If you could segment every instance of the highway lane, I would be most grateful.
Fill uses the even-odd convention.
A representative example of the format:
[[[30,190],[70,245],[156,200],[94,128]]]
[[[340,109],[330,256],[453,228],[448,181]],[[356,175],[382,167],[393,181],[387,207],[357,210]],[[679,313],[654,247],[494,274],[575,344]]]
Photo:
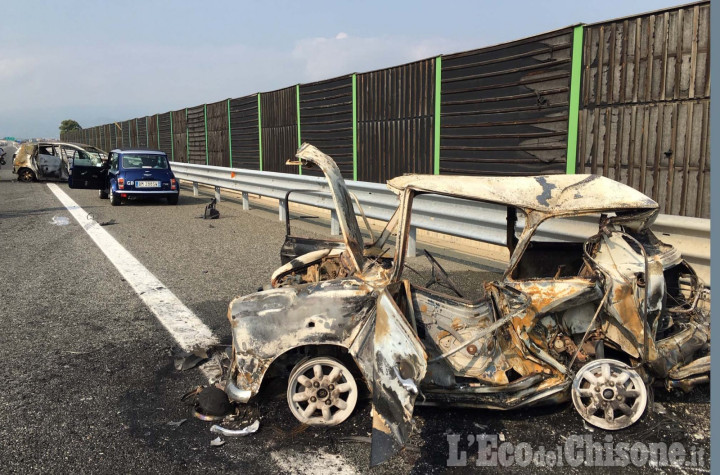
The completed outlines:
[[[229,441],[221,448],[210,448],[209,424],[194,419],[179,397],[204,380],[200,371],[175,372],[169,353],[174,342],[108,260],[43,183],[15,183],[5,166],[0,171],[0,231],[4,252],[0,275],[3,292],[0,301],[0,381],[4,390],[0,394],[0,459],[9,471],[102,471],[199,472],[231,470],[258,473],[279,470],[357,472],[367,469],[369,446],[361,442],[340,440],[348,436],[366,436],[370,429],[369,406],[364,401],[349,421],[336,429],[302,429],[290,415],[281,391],[260,402],[261,430],[251,437]],[[70,190],[62,183],[60,187],[99,222],[114,222],[104,228],[209,326],[222,342],[229,343],[230,334],[225,313],[229,300],[265,284],[279,263],[278,253],[285,232],[274,209],[242,210],[238,202],[224,201],[219,205],[221,220],[198,220],[210,195],[195,198],[185,189],[177,207],[161,202],[135,202],[115,208],[92,191]],[[410,449],[375,471],[379,473],[444,470],[448,454],[447,433],[502,433],[506,441],[559,444],[571,433],[586,433],[580,418],[567,406],[502,413],[478,410],[418,408],[417,431],[411,439]],[[615,440],[664,440],[709,446],[709,391],[699,390],[688,395],[657,395],[669,414],[648,414],[639,425],[617,435]],[[473,471],[477,450],[469,449],[469,471]],[[188,422],[175,429],[166,423],[186,418]],[[52,224],[53,219],[67,218],[68,225]]]

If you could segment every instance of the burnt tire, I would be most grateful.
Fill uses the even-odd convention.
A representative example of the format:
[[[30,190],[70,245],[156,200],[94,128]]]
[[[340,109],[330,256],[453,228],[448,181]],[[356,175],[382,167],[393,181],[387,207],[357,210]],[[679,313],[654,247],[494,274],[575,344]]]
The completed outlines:
[[[30,169],[26,168],[24,168],[18,171],[18,181],[25,182],[31,182],[35,181],[36,177],[34,172]]]
[[[302,424],[321,426],[333,426],[344,422],[351,414],[356,406],[358,395],[358,388],[354,377],[349,369],[341,362],[331,357],[317,357],[300,361],[293,369],[288,380],[287,400],[292,413]]]

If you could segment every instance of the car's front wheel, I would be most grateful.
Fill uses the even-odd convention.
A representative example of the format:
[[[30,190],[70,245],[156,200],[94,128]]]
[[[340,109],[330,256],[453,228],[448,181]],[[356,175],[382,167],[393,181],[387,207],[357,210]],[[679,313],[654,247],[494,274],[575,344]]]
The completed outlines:
[[[328,357],[317,357],[299,362],[292,371],[289,378],[287,392],[287,399],[292,413],[301,423],[309,425],[332,426],[339,424],[346,420],[355,408],[358,396],[358,389],[355,379],[348,368],[336,359]]]
[[[116,206],[120,205],[120,196],[116,193],[114,192],[112,188],[110,188],[109,192],[109,196],[110,202],[112,206]]]

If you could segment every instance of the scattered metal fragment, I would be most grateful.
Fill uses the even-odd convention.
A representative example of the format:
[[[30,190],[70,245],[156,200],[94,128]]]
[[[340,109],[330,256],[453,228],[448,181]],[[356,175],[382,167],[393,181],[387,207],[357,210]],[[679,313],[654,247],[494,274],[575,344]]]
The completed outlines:
[[[259,429],[260,421],[256,419],[253,423],[241,429],[234,430],[223,427],[219,425],[214,425],[210,428],[210,432],[219,434],[228,437],[237,437],[246,436],[255,433]]]
[[[224,445],[225,443],[225,441],[218,436],[218,437],[210,441],[210,445],[214,447],[218,447]]]
[[[186,419],[182,419],[178,421],[171,421],[166,424],[170,426],[176,428],[180,426],[188,420]]]
[[[224,419],[226,417],[222,416],[217,416],[207,415],[200,412],[199,411],[196,407],[193,411],[193,416],[198,419],[203,421],[210,422],[220,421]]]
[[[184,371],[195,367],[208,359],[208,353],[206,349],[197,349],[192,352],[178,351],[174,351],[174,365],[177,370]]]

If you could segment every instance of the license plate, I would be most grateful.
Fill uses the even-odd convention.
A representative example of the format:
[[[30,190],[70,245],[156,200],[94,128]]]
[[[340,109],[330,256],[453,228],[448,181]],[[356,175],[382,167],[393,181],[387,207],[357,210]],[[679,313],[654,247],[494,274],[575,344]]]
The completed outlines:
[[[156,188],[160,187],[160,182],[158,181],[136,181],[136,185],[135,183],[136,188]]]

